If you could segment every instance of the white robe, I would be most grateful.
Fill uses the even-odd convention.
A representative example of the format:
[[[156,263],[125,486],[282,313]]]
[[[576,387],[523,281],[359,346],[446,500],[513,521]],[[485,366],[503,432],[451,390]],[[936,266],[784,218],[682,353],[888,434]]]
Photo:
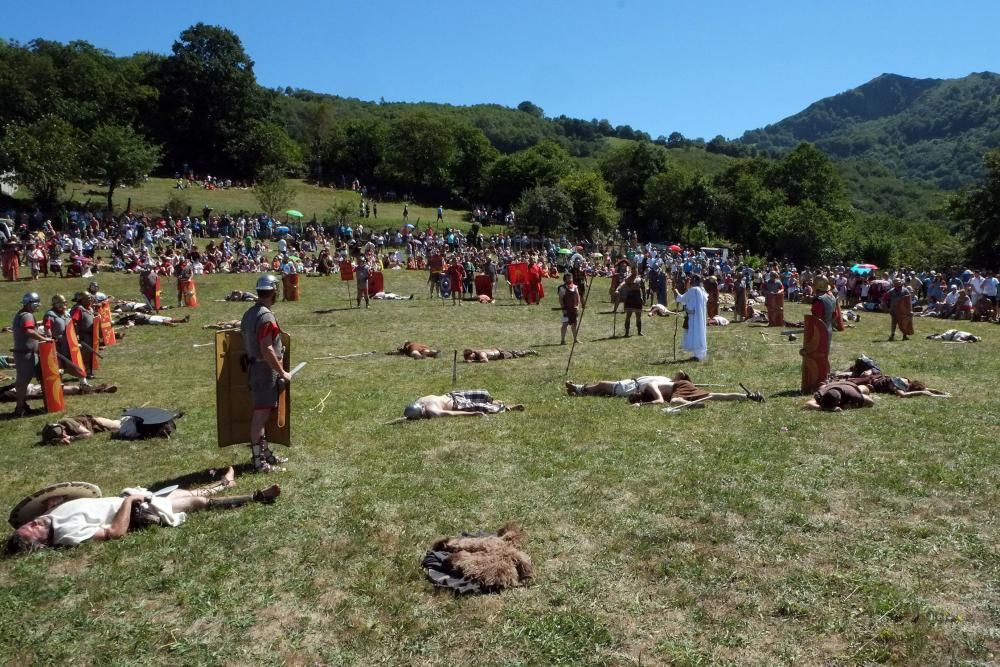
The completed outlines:
[[[700,287],[692,287],[683,294],[678,296],[676,300],[679,304],[683,305],[688,316],[688,326],[683,339],[682,348],[700,360],[704,360],[707,356],[707,306],[708,296],[706,291]]]

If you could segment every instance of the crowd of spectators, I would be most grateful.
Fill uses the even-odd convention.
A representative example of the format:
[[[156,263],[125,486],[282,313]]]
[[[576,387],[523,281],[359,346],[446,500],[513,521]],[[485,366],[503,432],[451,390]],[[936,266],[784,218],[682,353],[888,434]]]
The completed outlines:
[[[812,295],[812,281],[821,274],[829,279],[843,308],[874,311],[884,310],[893,279],[900,278],[911,291],[915,311],[924,316],[997,321],[997,277],[991,272],[956,267],[946,271],[906,269],[853,269],[845,265],[797,268],[790,262],[773,262],[765,266],[751,266],[747,257],[716,249],[642,244],[631,234],[603,239],[535,238],[522,233],[472,234],[447,226],[437,229],[428,224],[419,229],[412,224],[371,220],[378,202],[363,199],[362,217],[330,226],[315,223],[288,225],[262,214],[210,215],[177,217],[129,213],[105,220],[93,214],[70,212],[58,228],[38,213],[8,211],[8,221],[0,224],[4,275],[8,280],[30,272],[31,277],[78,275],[96,271],[136,272],[148,266],[167,276],[181,260],[189,261],[195,274],[274,271],[327,274],[336,273],[344,261],[366,260],[373,268],[431,270],[432,257],[448,266],[462,265],[469,277],[482,272],[503,273],[510,262],[526,262],[550,278],[572,269],[581,281],[587,275],[613,275],[635,270],[648,283],[650,298],[666,305],[667,281],[681,287],[694,275],[715,275],[721,292],[733,292],[740,281],[750,297],[760,297],[771,274],[780,281],[787,300],[796,301]],[[486,223],[501,212],[478,207],[471,214]]]

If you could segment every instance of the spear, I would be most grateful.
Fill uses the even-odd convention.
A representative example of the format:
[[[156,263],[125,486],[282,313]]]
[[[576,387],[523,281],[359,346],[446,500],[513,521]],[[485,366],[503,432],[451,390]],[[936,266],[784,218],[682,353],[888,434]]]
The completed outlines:
[[[571,364],[580,329],[582,325],[582,321],[591,292],[594,276],[591,276],[590,280],[587,286],[586,292],[584,296],[581,311],[578,320],[574,337],[574,340],[568,360],[566,369],[564,375],[567,375]]]

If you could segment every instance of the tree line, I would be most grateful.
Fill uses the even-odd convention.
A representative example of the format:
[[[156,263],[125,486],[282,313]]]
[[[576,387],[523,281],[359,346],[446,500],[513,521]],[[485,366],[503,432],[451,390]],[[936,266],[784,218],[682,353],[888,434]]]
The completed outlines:
[[[378,190],[412,194],[421,202],[514,209],[520,228],[530,233],[594,238],[619,228],[637,232],[642,240],[737,246],[760,256],[788,257],[810,265],[852,256],[886,264],[940,265],[961,261],[973,236],[967,212],[933,216],[926,209],[888,216],[886,208],[912,199],[908,190],[881,186],[888,203],[880,208],[873,191],[859,208],[852,199],[872,179],[861,165],[845,172],[812,144],[802,143],[782,155],[764,156],[748,145],[718,136],[707,142],[674,133],[654,139],[644,132],[598,119],[547,118],[541,108],[527,100],[513,109],[495,105],[454,106],[445,104],[368,102],[293,89],[268,89],[257,84],[252,62],[235,32],[199,23],[181,32],[168,55],[143,53],[121,58],[84,42],[0,42],[0,84],[5,103],[0,108],[0,173],[12,173],[42,207],[55,205],[65,184],[79,177],[104,183],[109,209],[117,186],[138,184],[149,172],[170,175],[189,172],[271,183],[290,175],[336,184],[355,179]],[[692,154],[708,155],[719,168],[709,173],[685,159]]]

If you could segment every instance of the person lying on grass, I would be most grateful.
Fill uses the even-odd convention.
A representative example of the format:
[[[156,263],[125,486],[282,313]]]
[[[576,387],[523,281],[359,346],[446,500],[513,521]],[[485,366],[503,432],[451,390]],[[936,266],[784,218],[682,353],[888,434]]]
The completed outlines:
[[[186,520],[186,514],[213,508],[235,508],[251,502],[273,503],[281,493],[280,486],[274,485],[245,496],[210,497],[235,486],[234,470],[229,468],[220,482],[214,485],[194,490],[175,490],[162,497],[155,496],[143,489],[128,489],[119,497],[85,497],[51,496],[40,509],[41,514],[33,517],[20,517],[27,520],[6,540],[5,553],[11,555],[26,553],[53,546],[76,546],[88,540],[104,541],[122,538],[129,531],[152,525],[178,526]]]
[[[525,407],[521,404],[507,405],[499,401],[494,400],[487,390],[463,390],[449,393],[445,395],[433,395],[423,396],[404,408],[404,419],[409,420],[456,416],[480,416],[511,411],[524,411]]]
[[[835,380],[822,386],[805,405],[803,409],[838,412],[849,409],[870,407],[874,405],[874,401],[871,397],[869,387],[864,385],[860,386],[848,380]]]
[[[397,301],[402,300],[413,300],[415,295],[411,294],[407,297],[394,293],[381,291],[375,293],[371,298],[375,300],[393,300]]]
[[[571,396],[603,396],[628,397],[633,404],[673,402],[676,398],[676,404],[717,396],[714,400],[752,400],[761,402],[765,399],[760,392],[749,392],[729,394],[707,392],[692,383],[688,374],[680,370],[671,378],[664,376],[644,376],[616,381],[601,381],[586,385],[565,381],[566,392]],[[654,386],[657,389],[646,389]],[[648,398],[634,398],[644,396]]]
[[[142,313],[130,313],[119,318],[115,325],[127,327],[141,325],[151,325],[174,326],[190,322],[190,315],[180,318],[173,318],[168,316],[154,315],[149,315]]]
[[[109,432],[113,436],[121,430],[121,420],[116,420],[90,415],[77,415],[73,417],[65,417],[57,421],[46,425],[41,432],[42,443],[46,445],[67,445],[76,440],[88,438],[96,433]]]
[[[740,401],[751,400],[757,402],[764,402],[764,395],[760,392],[751,392],[747,389],[743,392],[709,392],[693,384],[685,371],[679,371],[670,381],[647,383],[628,396],[629,403],[636,407],[648,404],[659,404],[668,403],[674,406],[679,406],[691,403],[698,403],[710,400],[725,401]]]
[[[90,385],[74,385],[70,384],[63,386],[63,394],[66,396],[81,395],[96,393],[115,393],[118,389],[117,385],[110,384]],[[39,399],[43,397],[42,387],[40,384],[30,383],[27,389],[27,399]],[[16,400],[14,389],[7,387],[0,387],[0,401],[5,402],[10,402]]]
[[[436,358],[440,351],[432,349],[428,346],[422,343],[407,341],[395,351],[386,353],[390,355],[398,355],[408,356],[414,359]]]
[[[942,398],[949,398],[951,394],[938,390],[929,388],[922,381],[896,376],[885,375],[875,362],[863,356],[857,360],[851,368],[836,374],[836,379],[847,380],[859,386],[868,386],[873,393],[883,393],[905,398],[920,396],[926,396]]]
[[[505,351],[494,348],[488,349],[465,349],[463,352],[463,358],[468,363],[484,363],[490,361],[519,358],[529,356],[538,356],[537,352],[533,350],[515,350]]]

